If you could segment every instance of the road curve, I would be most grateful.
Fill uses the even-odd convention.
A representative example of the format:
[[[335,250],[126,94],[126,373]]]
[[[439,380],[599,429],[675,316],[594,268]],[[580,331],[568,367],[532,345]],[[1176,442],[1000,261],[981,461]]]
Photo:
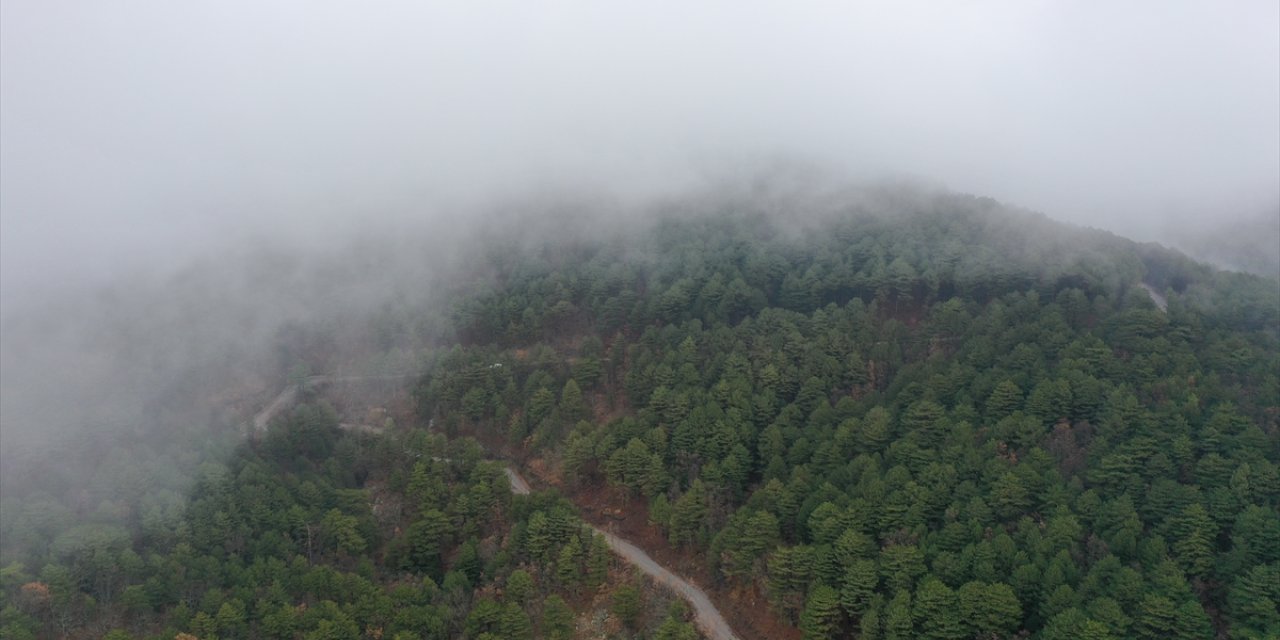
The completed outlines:
[[[593,531],[600,534],[615,553],[660,583],[671,589],[690,603],[694,610],[696,627],[710,640],[740,640],[703,590],[663,567],[639,547],[611,533],[588,524]],[[336,381],[375,379],[392,379],[410,377],[406,375],[390,376],[349,376],[345,377],[313,376],[301,383],[288,386],[270,403],[253,418],[252,426],[256,432],[263,432],[275,416],[292,406],[297,401],[299,389],[303,386],[311,387]],[[515,494],[526,495],[531,493],[531,486],[512,466],[504,466],[504,472]]]
[[[310,388],[334,382],[351,382],[371,380],[397,380],[415,377],[415,374],[389,374],[385,375],[337,376],[320,375],[310,376],[301,382],[288,385],[264,408],[255,415],[252,421],[253,433],[263,433],[275,417],[292,406],[298,399],[298,392],[302,387]]]
[[[704,591],[663,567],[640,548],[626,540],[592,525],[588,525],[594,531],[602,536],[610,548],[621,557],[635,566],[661,584],[666,586],[688,601],[694,609],[696,627],[710,640],[739,640],[727,622],[710,600]],[[523,495],[531,493],[530,485],[517,471],[508,466],[503,468],[514,493]]]
[[[280,413],[294,404],[297,398],[299,385],[289,385],[253,418],[252,424],[255,433],[265,432],[271,421]]]

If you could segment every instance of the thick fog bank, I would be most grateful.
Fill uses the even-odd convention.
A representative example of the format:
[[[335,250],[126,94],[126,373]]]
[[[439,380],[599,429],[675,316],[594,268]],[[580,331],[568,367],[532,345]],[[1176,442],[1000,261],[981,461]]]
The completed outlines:
[[[0,8],[0,296],[185,263],[191,257],[260,235],[306,243],[359,230],[371,220],[412,218],[428,207],[483,201],[497,191],[601,183],[611,191],[653,195],[737,162],[778,154],[810,157],[855,176],[911,175],[1144,240],[1177,240],[1179,230],[1256,216],[1258,203],[1280,202],[1280,9],[1275,2],[1144,2],[1113,4],[1033,2],[699,3],[656,2],[625,5],[470,3],[221,2],[197,5],[138,0],[105,3],[8,0]]]

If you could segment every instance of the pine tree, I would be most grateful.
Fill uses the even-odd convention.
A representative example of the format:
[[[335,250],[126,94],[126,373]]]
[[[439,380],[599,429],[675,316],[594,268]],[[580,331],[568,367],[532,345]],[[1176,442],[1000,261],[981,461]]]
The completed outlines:
[[[562,585],[571,590],[575,590],[580,582],[582,577],[581,566],[583,551],[578,537],[574,536],[563,546],[558,556],[556,564],[556,577]]]
[[[550,559],[549,554],[554,543],[552,526],[545,512],[539,511],[531,515],[528,521],[525,544],[530,557],[535,560],[544,562]]]
[[[707,505],[705,488],[701,480],[695,480],[689,489],[672,506],[670,534],[671,539],[678,544],[691,544],[700,539],[705,523]]]
[[[542,614],[540,623],[542,634],[549,640],[569,640],[573,634],[573,613],[565,601],[558,595],[552,594],[546,598],[543,603]]]
[[[1280,602],[1280,564],[1260,565],[1252,568],[1237,580],[1232,586],[1228,596],[1228,602],[1233,631],[1239,632],[1242,637],[1280,637],[1280,612],[1276,603]]]
[[[600,534],[594,534],[588,551],[587,564],[587,583],[590,588],[597,588],[605,582],[607,575],[611,556],[606,542]]]
[[[357,518],[344,514],[337,509],[331,509],[321,521],[321,530],[329,546],[339,553],[356,554],[363,552],[366,546],[366,541],[359,533],[358,529],[359,525]]]
[[[1170,532],[1173,537],[1172,551],[1181,568],[1189,575],[1203,578],[1208,577],[1213,568],[1214,556],[1214,541],[1217,536],[1217,527],[1202,504],[1196,502],[1187,506],[1170,524]]]
[[[856,619],[863,614],[869,604],[878,584],[878,578],[874,561],[868,560],[855,560],[846,568],[840,592],[840,602],[843,609],[851,618]]]
[[[593,445],[591,439],[575,431],[569,435],[564,448],[563,461],[563,470],[569,482],[576,483],[580,481],[584,469],[589,462],[594,459]]]
[[[863,559],[873,559],[878,552],[878,548],[874,541],[868,536],[855,528],[848,528],[835,540],[834,549],[837,560],[842,566],[848,567],[858,560]]]
[[[966,630],[961,621],[957,605],[957,599],[954,591],[935,578],[926,578],[917,590],[913,610],[913,618],[915,625],[921,632],[920,637],[936,640],[956,640],[966,637]]]
[[[425,573],[435,578],[439,578],[442,569],[441,556],[448,541],[449,532],[454,528],[447,517],[439,511],[433,509],[425,512],[419,520],[411,525],[406,533],[409,549],[406,569]]]
[[[884,601],[882,596],[876,594],[872,598],[858,623],[858,629],[860,633],[859,640],[878,640],[882,637],[881,620],[881,612],[884,606]]]
[[[912,589],[917,578],[926,572],[923,553],[914,545],[896,545],[884,549],[880,555],[879,568],[880,574],[886,586],[896,591]]]
[[[1154,595],[1147,595],[1142,599],[1137,612],[1135,626],[1136,637],[1151,640],[1167,639],[1174,636],[1178,626],[1178,618],[1176,606],[1168,597]]]
[[[640,590],[632,585],[623,585],[615,591],[612,599],[611,612],[620,619],[625,626],[634,630],[638,625],[644,609],[644,605]]]
[[[535,591],[535,586],[532,578],[528,572],[522,569],[517,569],[508,576],[506,583],[506,589],[504,595],[510,601],[522,607],[529,602]]]
[[[516,603],[507,603],[503,607],[500,619],[498,623],[498,629],[502,638],[509,640],[533,640],[533,625],[527,613]]]
[[[870,453],[880,451],[890,440],[892,436],[889,413],[882,407],[876,406],[867,413],[862,422],[862,427],[854,437],[862,453]]]
[[[483,562],[479,555],[478,540],[474,537],[469,539],[459,548],[458,555],[452,566],[452,570],[462,572],[473,584],[479,582],[483,568]]]
[[[887,606],[884,617],[884,636],[886,640],[913,640],[915,636],[910,592],[904,589],[897,591]]]
[[[1022,479],[1011,470],[1002,476],[992,485],[990,492],[990,502],[997,515],[1007,521],[1022,515],[1031,506],[1031,498]]]
[[[1214,633],[1211,621],[1201,605],[1194,600],[1188,599],[1179,606],[1176,612],[1176,633],[1174,637],[1178,640],[1212,640]]]
[[[958,608],[962,622],[979,637],[1009,637],[1016,631],[1021,621],[1021,607],[1011,587],[1002,583],[989,584],[975,581],[964,584],[957,592]]]
[[[920,400],[910,405],[904,413],[901,421],[904,432],[909,433],[915,433],[920,439],[924,446],[936,446],[945,434],[945,409],[937,403],[930,400]]]
[[[234,599],[223,603],[217,612],[214,621],[220,638],[233,639],[243,637],[247,627],[245,606],[240,600]]]
[[[530,425],[536,426],[549,416],[555,404],[555,398],[551,391],[544,387],[535,391],[530,398],[526,413]]]
[[[836,590],[824,584],[819,583],[811,591],[806,601],[799,625],[805,640],[824,640],[831,637],[839,621],[839,597]]]
[[[1022,391],[1015,382],[1007,379],[997,385],[988,398],[985,411],[988,424],[993,424],[1007,416],[1020,407],[1022,402]]]
[[[811,548],[800,546],[798,547],[779,547],[769,556],[768,565],[771,586],[778,592],[793,592],[805,590],[812,574],[812,567]]]
[[[1095,620],[1086,620],[1080,629],[1078,637],[1081,640],[1119,640],[1119,636],[1113,634],[1106,624]]]
[[[696,629],[690,624],[684,622],[674,616],[669,615],[658,628],[653,635],[654,640],[698,640],[700,637]]]
[[[565,384],[562,390],[559,407],[561,417],[569,423],[575,423],[579,420],[589,418],[589,413],[580,388],[575,380],[570,378]]]

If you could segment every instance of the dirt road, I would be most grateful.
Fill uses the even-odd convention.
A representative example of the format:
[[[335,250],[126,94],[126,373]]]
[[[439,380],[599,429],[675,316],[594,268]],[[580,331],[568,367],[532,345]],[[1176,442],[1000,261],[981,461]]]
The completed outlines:
[[[696,627],[710,640],[739,640],[719,611],[712,603],[704,591],[663,567],[645,552],[630,542],[604,530],[588,525],[603,537],[610,548],[623,559],[632,564],[661,584],[665,585],[689,602],[694,610]],[[299,384],[290,385],[253,418],[252,426],[256,432],[264,432],[273,418],[292,406],[298,400],[299,390],[303,387],[312,387],[338,381],[377,379],[394,379],[411,377],[407,375],[391,376],[350,376],[344,377],[314,376]],[[514,468],[507,466],[503,468],[514,493],[524,495],[531,494],[531,486]]]
[[[660,583],[670,588],[692,605],[695,615],[695,624],[706,637],[712,640],[739,640],[719,611],[712,603],[704,591],[663,567],[640,548],[622,538],[593,526],[589,525],[596,532],[602,535],[609,547],[618,555]],[[529,494],[531,490],[526,480],[511,467],[505,467],[504,471],[511,484],[512,491],[517,494]]]
[[[510,467],[505,467],[504,472],[509,480],[514,493],[521,495],[527,495],[531,493],[531,489],[526,480]]]
[[[1150,298],[1160,311],[1167,312],[1168,304],[1167,299],[1153,287],[1144,282],[1139,284],[1139,286],[1146,291]]]
[[[312,376],[299,383],[289,385],[284,389],[263,409],[256,414],[251,422],[254,433],[264,433],[271,421],[277,416],[290,408],[297,402],[300,389],[305,388],[311,388],[335,382],[353,382],[373,380],[400,380],[415,377],[416,374],[391,374],[387,375],[333,376],[322,375]]]

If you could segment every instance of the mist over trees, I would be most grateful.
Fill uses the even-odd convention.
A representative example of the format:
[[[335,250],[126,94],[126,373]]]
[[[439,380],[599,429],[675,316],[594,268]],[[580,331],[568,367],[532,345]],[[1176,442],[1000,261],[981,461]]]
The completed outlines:
[[[180,639],[697,638],[724,617],[743,638],[1280,638],[1280,24],[1280,3],[859,2],[855,3],[418,3],[77,1],[0,1],[0,638]],[[619,533],[686,582],[687,602],[643,576],[664,576],[591,531]]]
[[[526,583],[554,586],[573,618],[605,579],[590,537],[575,537],[573,504],[514,499],[468,435],[554,470],[564,492],[611,486],[656,525],[667,545],[702,559],[720,589],[757,592],[776,619],[810,637],[1080,637],[1207,637],[1215,630],[1259,638],[1275,630],[1272,539],[1277,535],[1277,293],[1271,280],[1215,270],[1168,249],[1002,207],[990,199],[906,186],[820,189],[792,178],[666,200],[621,218],[596,199],[545,203],[531,219],[501,210],[436,254],[368,244],[314,257],[262,253],[232,279],[223,265],[115,294],[115,311],[84,319],[102,332],[53,345],[58,359],[97,344],[101,366],[82,368],[86,388],[125,398],[113,421],[83,421],[71,435],[4,447],[3,561],[7,633],[222,637],[404,631],[429,637],[560,636],[566,613],[553,601],[531,609]],[[344,432],[319,397],[286,416],[250,447],[242,444],[245,421],[290,377],[322,372],[420,372],[413,417],[384,434]],[[687,612],[639,609],[626,584],[610,584],[609,616],[625,628],[683,633]],[[59,335],[57,325],[26,320],[6,326],[6,339]],[[374,601],[422,612],[420,619],[388,618],[360,604]],[[1140,284],[1168,297],[1162,312]],[[487,598],[488,585],[506,585],[500,599]],[[266,574],[294,576],[275,587]]]

